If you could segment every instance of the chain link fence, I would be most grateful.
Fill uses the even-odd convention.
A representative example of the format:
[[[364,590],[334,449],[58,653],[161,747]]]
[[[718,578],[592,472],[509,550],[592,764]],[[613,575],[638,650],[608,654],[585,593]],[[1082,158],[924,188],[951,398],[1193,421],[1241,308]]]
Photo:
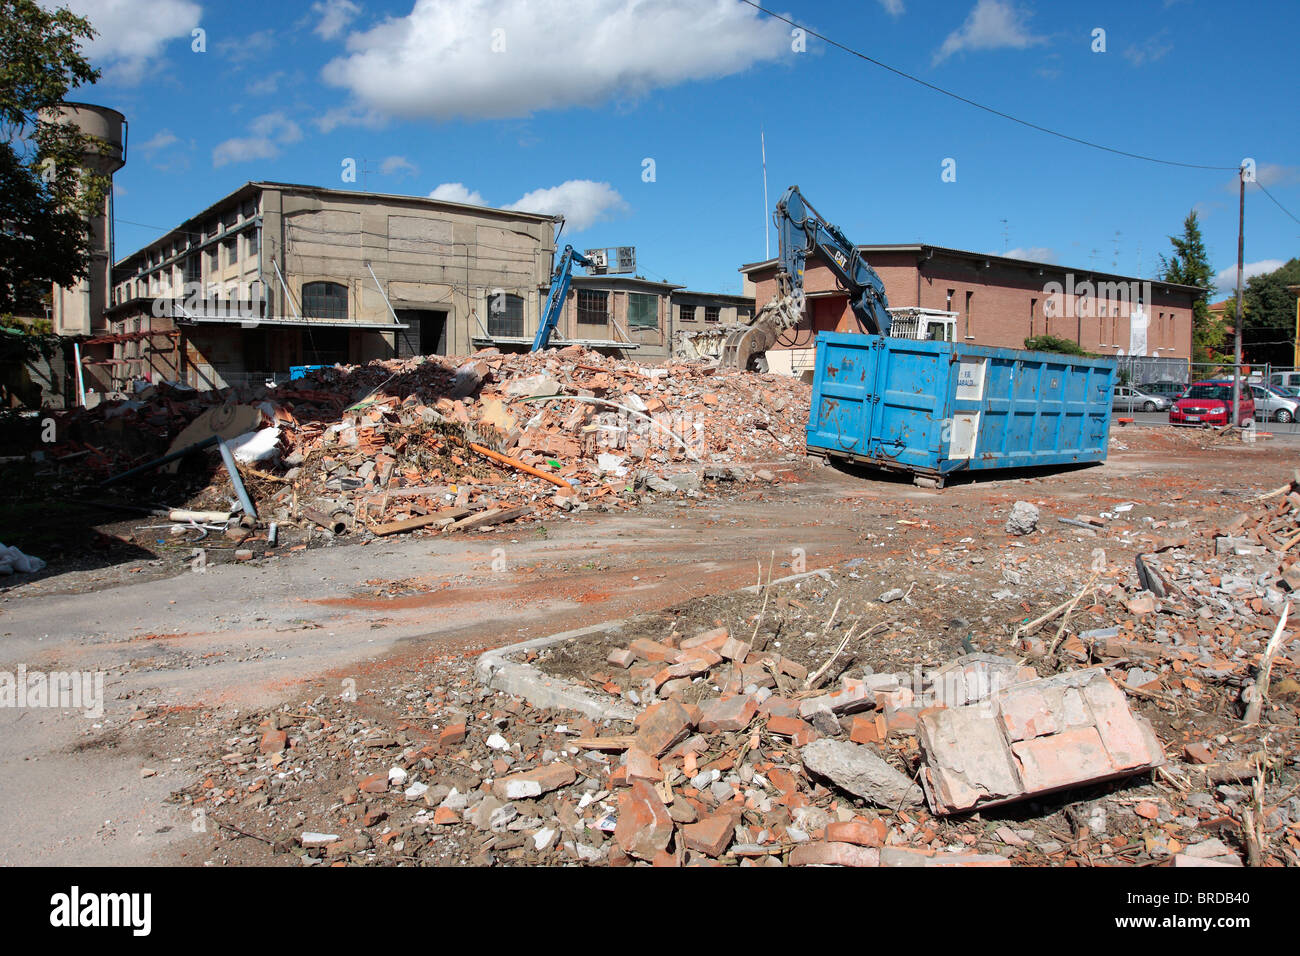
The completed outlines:
[[[1118,374],[1113,399],[1113,413],[1143,424],[1167,424],[1190,427],[1224,424],[1231,419],[1222,412],[1225,402],[1230,405],[1233,379],[1240,375],[1242,411],[1238,419],[1247,418],[1250,427],[1262,427],[1275,434],[1300,435],[1300,369],[1265,364],[1191,363],[1184,359],[1123,356],[1117,359]],[[1206,399],[1205,404],[1195,407],[1210,410],[1185,412],[1171,416],[1170,411],[1189,388],[1197,385],[1196,396]],[[1221,383],[1219,389],[1209,383]],[[1254,404],[1252,421],[1250,406]]]

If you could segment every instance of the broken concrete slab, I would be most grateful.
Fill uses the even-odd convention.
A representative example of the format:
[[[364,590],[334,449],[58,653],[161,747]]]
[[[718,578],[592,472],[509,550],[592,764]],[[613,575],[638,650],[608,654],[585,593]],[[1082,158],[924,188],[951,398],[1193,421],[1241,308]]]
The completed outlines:
[[[961,707],[928,712],[917,723],[925,765],[921,777],[931,809],[938,814],[961,812],[1126,776],[1163,765],[1165,754],[1150,724],[1130,711],[1126,697],[1099,667],[1021,683],[995,693],[986,701]]]
[[[849,742],[822,738],[802,747],[800,753],[805,769],[830,781],[840,788],[883,807],[915,806],[922,803],[922,792],[920,787],[877,755],[870,747]]]

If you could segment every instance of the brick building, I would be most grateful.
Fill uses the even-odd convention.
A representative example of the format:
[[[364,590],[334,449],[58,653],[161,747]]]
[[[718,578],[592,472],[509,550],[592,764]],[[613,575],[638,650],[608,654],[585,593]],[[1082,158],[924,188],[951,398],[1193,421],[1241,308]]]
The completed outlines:
[[[955,342],[1022,349],[1026,338],[1046,334],[1073,341],[1087,351],[1102,355],[1132,355],[1187,361],[1191,358],[1193,303],[1201,291],[1189,286],[922,244],[857,246],[883,281],[891,307],[916,307],[956,313]],[[811,365],[813,341],[816,331],[859,331],[844,292],[838,288],[833,274],[819,259],[809,258],[804,278],[807,301],[804,324],[786,334],[773,351],[790,350],[791,356],[769,355],[774,370],[799,370]],[[741,266],[746,292],[752,291],[760,308],[776,294],[776,259]]]

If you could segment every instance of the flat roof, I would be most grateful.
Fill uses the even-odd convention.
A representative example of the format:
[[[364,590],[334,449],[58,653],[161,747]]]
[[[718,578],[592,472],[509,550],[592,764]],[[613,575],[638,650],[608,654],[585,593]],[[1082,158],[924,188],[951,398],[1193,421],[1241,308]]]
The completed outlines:
[[[1168,288],[1203,294],[1205,290],[1156,278],[1144,278],[1111,273],[1100,270],[1075,268],[1052,263],[1010,257],[921,243],[904,243],[900,244],[859,244],[853,248],[867,255],[874,252],[898,252],[931,253],[966,259],[996,263],[1023,268],[1073,274],[1114,281],[1135,282],[1150,282]],[[758,262],[744,264],[737,270],[747,274],[775,266],[778,260],[774,257]]]
[[[585,284],[634,284],[642,286],[650,286],[670,290],[678,290],[684,287],[669,282],[652,280],[637,276],[623,274],[619,275],[573,275],[570,280],[574,285]]]
[[[177,233],[192,233],[191,225],[198,223],[267,189],[368,200],[382,200],[414,204],[460,212],[504,218],[526,219],[538,222],[555,222],[557,216],[460,203],[423,196],[369,192],[308,185],[257,180],[248,181],[150,242],[114,262],[114,268],[125,264],[146,251],[165,243]]]

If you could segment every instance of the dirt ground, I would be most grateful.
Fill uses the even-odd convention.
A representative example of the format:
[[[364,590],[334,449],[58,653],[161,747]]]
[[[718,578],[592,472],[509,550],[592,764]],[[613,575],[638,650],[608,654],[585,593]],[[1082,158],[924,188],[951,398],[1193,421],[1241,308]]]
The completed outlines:
[[[12,711],[1,713],[0,861],[302,865],[322,861],[293,842],[304,830],[349,831],[364,813],[401,815],[379,797],[346,803],[357,779],[402,764],[401,755],[425,747],[410,769],[443,787],[472,787],[492,771],[426,753],[453,715],[469,714],[471,744],[513,721],[539,736],[563,715],[530,713],[473,682],[472,661],[481,650],[601,621],[628,619],[619,630],[545,656],[542,669],[600,685],[613,676],[604,655],[635,638],[724,626],[748,636],[761,609],[759,637],[811,670],[834,652],[849,622],[871,631],[835,669],[855,673],[935,667],[966,651],[1021,656],[1012,639],[1017,626],[1080,590],[1101,548],[1116,583],[1127,579],[1146,537],[1207,528],[1244,509],[1246,500],[1290,480],[1300,446],[1278,442],[1228,446],[1169,428],[1117,430],[1108,462],[1100,466],[959,481],[938,492],[874,474],[816,466],[786,470],[774,484],[715,487],[701,498],[651,496],[632,511],[589,513],[496,529],[461,543],[414,537],[360,547],[319,537],[308,548],[193,575],[186,555],[166,555],[140,541],[142,518],[95,526],[140,550],[108,551],[90,568],[56,560],[37,580],[8,582],[0,591],[0,667],[101,667],[107,672],[108,710],[98,721],[54,712],[20,723]],[[971,835],[980,847],[1002,826],[1052,863],[1053,844],[1067,843],[1078,806],[1110,793],[1118,815],[1165,797],[1151,777],[945,824],[942,839]],[[385,863],[532,862],[519,837],[494,837],[489,851],[475,828],[404,825],[396,838],[380,839],[381,823],[354,859]],[[1167,741],[1221,735],[1224,750],[1249,749],[1255,739],[1227,742],[1240,718],[1216,695],[1194,708],[1137,700]],[[763,603],[734,589],[801,568],[833,568],[832,575],[776,588]],[[1070,619],[1071,633],[1114,624],[1115,602],[1094,594]],[[1038,506],[1040,534],[1011,539],[1002,526],[1017,499]],[[296,745],[269,760],[257,742],[276,723],[290,731]],[[1060,522],[1105,514],[1114,516],[1093,531]],[[1274,728],[1275,746],[1295,733],[1293,719]],[[906,761],[915,741],[900,741],[896,759]],[[882,604],[881,596],[896,588],[906,596]]]

